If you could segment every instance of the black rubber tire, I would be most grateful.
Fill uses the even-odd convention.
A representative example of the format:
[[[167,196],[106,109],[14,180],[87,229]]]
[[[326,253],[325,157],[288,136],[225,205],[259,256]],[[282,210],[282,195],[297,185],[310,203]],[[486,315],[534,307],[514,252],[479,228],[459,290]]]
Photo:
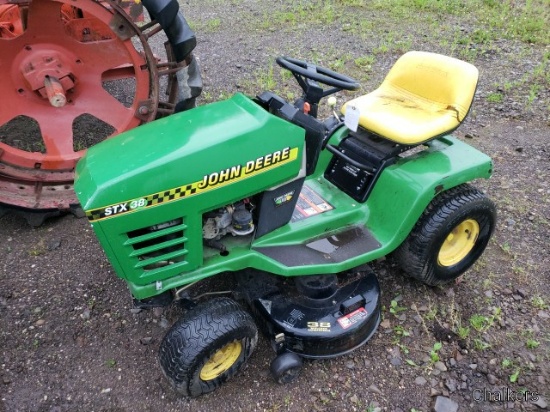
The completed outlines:
[[[430,286],[434,286],[450,282],[461,275],[474,264],[484,251],[494,230],[496,219],[496,208],[492,201],[477,189],[466,183],[439,194],[426,209],[407,238],[398,248],[393,255],[400,267],[410,276],[417,279]],[[441,265],[438,261],[439,252],[443,243],[451,231],[459,224],[470,219],[475,220],[479,226],[479,234],[472,248],[467,255],[455,264],[448,266]]]
[[[280,384],[286,384],[295,380],[299,375],[303,365],[302,358],[296,354],[291,352],[284,352],[276,357],[271,363],[270,368],[271,373],[275,381]]]
[[[175,323],[165,336],[159,348],[159,360],[163,373],[170,382],[175,390],[185,396],[194,397],[213,391],[230,378],[235,375],[248,359],[256,346],[258,335],[257,328],[251,316],[234,300],[227,298],[216,298],[198,305],[186,313],[179,321]],[[200,374],[203,367],[212,356],[219,350],[234,341],[239,341],[241,345],[241,351],[238,357],[230,367],[218,376],[210,380],[201,379]]]

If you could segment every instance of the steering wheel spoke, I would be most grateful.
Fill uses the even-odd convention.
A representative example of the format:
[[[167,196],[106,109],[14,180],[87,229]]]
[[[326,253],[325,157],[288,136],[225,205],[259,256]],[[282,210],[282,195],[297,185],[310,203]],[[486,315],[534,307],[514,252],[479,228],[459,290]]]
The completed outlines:
[[[326,97],[339,91],[340,91],[340,89],[336,87],[332,87],[334,88],[327,89],[323,91],[323,97]]]
[[[307,85],[306,81],[303,76],[297,73],[293,72],[292,73],[293,75],[297,81],[300,87],[304,90],[306,90],[307,89]]]

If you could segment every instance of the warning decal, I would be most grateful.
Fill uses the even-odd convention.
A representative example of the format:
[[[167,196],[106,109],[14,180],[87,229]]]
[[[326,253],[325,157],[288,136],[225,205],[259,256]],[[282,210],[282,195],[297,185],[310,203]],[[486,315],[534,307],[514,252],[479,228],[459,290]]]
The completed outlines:
[[[346,329],[361,321],[364,318],[368,316],[368,313],[365,308],[362,307],[350,313],[349,314],[337,319],[338,323],[342,326],[343,329]]]
[[[325,212],[333,209],[333,207],[308,186],[304,184],[291,219],[292,222],[296,222]]]

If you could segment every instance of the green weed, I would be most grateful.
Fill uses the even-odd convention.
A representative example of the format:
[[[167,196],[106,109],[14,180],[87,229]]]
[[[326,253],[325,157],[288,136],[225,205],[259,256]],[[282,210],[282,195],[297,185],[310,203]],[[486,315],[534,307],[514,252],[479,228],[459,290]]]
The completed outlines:
[[[284,405],[288,407],[289,406],[292,404],[290,395],[286,395],[284,399]]]
[[[534,308],[543,310],[548,308],[548,305],[545,303],[544,299],[540,296],[533,296],[531,299],[531,304]]]
[[[462,339],[467,339],[470,334],[470,328],[461,326],[459,328],[458,326],[457,332],[458,336]]]
[[[438,314],[438,310],[437,307],[430,307],[430,309],[426,312],[425,316],[426,320],[431,321],[435,320]]]
[[[221,19],[219,18],[214,18],[216,19],[209,20],[206,25],[206,31],[210,31],[211,32],[215,31],[219,29],[221,25]]]
[[[474,342],[474,348],[479,351],[483,351],[491,347],[491,345],[487,342],[481,339],[476,338],[473,342]]]
[[[35,246],[28,251],[28,252],[30,256],[38,256],[42,255],[46,253],[46,248],[45,243],[43,239],[42,239],[38,241],[38,242]]]
[[[114,368],[117,364],[117,361],[113,359],[108,359],[105,363],[106,366],[110,368]]]
[[[508,254],[512,254],[511,249],[511,247],[509,243],[507,242],[503,243],[505,244],[499,245],[502,250]]]
[[[367,71],[370,71],[375,60],[374,56],[361,56],[363,57],[359,57],[354,60],[354,64],[358,67]]]
[[[274,76],[274,67],[272,63],[267,70],[260,70],[257,74],[257,78],[256,76],[258,87],[262,90],[272,90],[276,88],[278,83]]]
[[[481,332],[487,329],[490,327],[489,320],[489,318],[485,316],[477,314],[471,316],[469,320],[470,324],[476,331]]]
[[[494,325],[495,321],[500,319],[502,314],[502,309],[499,307],[495,307],[493,311],[492,315],[488,316],[477,314],[472,315],[469,320],[470,325],[478,332],[484,332]]]
[[[536,349],[540,344],[540,342],[536,340],[529,338],[526,342],[526,347],[529,349]]]
[[[394,315],[394,316],[398,316],[399,313],[407,310],[407,308],[405,307],[399,306],[398,301],[395,299],[390,302],[390,310],[389,308],[390,313]]]
[[[503,101],[503,97],[502,93],[498,92],[492,92],[491,94],[490,92],[486,98],[488,102],[493,103],[502,103]]]
[[[439,353],[442,347],[442,343],[440,342],[435,342],[430,352],[430,359],[432,363],[438,362],[440,360]]]

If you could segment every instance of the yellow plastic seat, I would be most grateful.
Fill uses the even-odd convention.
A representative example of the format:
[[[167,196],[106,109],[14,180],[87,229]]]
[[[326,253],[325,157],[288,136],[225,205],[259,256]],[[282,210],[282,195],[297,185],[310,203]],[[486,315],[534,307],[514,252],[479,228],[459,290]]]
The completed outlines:
[[[466,62],[450,57],[428,52],[411,51],[399,58],[377,90],[347,102],[342,109],[343,114],[350,105],[356,107],[360,113],[359,125],[364,128],[378,135],[401,144],[410,145],[419,144],[455,130],[466,117],[474,97],[478,79],[478,71],[476,67]]]

